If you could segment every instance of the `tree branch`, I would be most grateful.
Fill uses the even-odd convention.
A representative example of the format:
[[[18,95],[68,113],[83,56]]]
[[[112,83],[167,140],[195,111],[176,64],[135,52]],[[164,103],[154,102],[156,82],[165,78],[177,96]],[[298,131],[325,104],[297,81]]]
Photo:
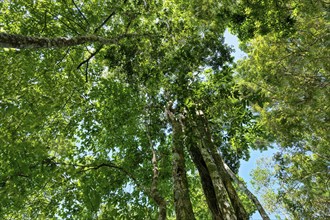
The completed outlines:
[[[82,13],[80,9],[77,5],[74,0],[72,0],[72,2],[78,11],[79,13],[83,18],[86,22],[89,27],[90,25],[90,24],[88,20],[84,14]]]
[[[115,15],[115,11],[113,11],[102,23],[101,25],[97,27],[94,31],[94,35],[95,34],[109,21],[111,17]]]
[[[263,219],[264,220],[270,220],[270,218],[259,201],[256,196],[252,194],[252,193],[236,176],[231,170],[227,164],[223,163],[225,168],[227,172],[231,178],[238,186],[248,197],[256,206],[258,210],[258,211]]]
[[[116,13],[114,10],[102,23],[101,25],[97,27],[94,31],[94,35],[95,34],[109,21],[111,17],[115,15]],[[127,0],[126,0],[122,3],[125,4],[126,4]]]
[[[159,172],[157,158],[156,151],[153,147],[151,139],[149,135],[148,136],[149,140],[151,148],[152,148],[152,156],[153,172],[153,176],[151,186],[150,195],[154,200],[158,206],[159,208],[159,213],[158,220],[164,220],[166,219],[166,215],[167,205],[166,201],[160,193],[158,189],[158,184]]]
[[[89,62],[102,48],[104,46],[100,46],[96,51],[92,53],[89,57],[78,65],[77,68],[78,69],[84,64]]]
[[[70,38],[61,37],[53,38],[39,37],[27,36],[16,34],[0,33],[0,48],[6,48],[27,49],[31,49],[54,48],[58,48],[65,47],[76,46],[88,43],[89,44],[94,43],[98,43],[103,45],[110,44],[116,44],[120,40],[126,38],[133,37],[150,36],[150,34],[124,34],[118,35],[112,38],[107,38],[94,35],[79,36]]]
[[[77,68],[78,69],[84,64],[86,63],[85,73],[86,83],[88,82],[88,71],[89,61],[102,49],[103,45],[101,45],[95,52],[91,53],[89,57],[78,65]]]

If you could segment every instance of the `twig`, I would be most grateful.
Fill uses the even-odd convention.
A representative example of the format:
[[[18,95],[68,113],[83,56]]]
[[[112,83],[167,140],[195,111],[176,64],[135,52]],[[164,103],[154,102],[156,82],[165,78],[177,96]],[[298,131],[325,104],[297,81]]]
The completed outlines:
[[[88,20],[84,14],[82,13],[80,9],[77,5],[74,0],[72,0],[72,2],[75,6],[79,13],[81,15],[88,25],[89,27],[90,25],[90,24]]]
[[[65,54],[60,60],[56,62],[56,65],[59,65],[62,61],[63,63],[63,61],[68,54],[69,54],[70,50],[70,49],[71,48],[67,49]]]
[[[81,66],[86,63],[85,75],[86,79],[86,84],[88,81],[88,71],[89,61],[102,49],[103,45],[102,45],[85,60],[78,65],[77,68],[78,69],[80,69]]]
[[[94,35],[95,34],[108,22],[111,17],[115,15],[115,11],[113,11],[102,23],[101,25],[97,27],[94,31]]]
[[[110,18],[116,14],[116,13],[114,10],[102,23],[101,25],[97,27],[94,31],[94,34],[98,32],[109,20]],[[127,0],[126,0],[122,3],[125,4],[126,4]]]

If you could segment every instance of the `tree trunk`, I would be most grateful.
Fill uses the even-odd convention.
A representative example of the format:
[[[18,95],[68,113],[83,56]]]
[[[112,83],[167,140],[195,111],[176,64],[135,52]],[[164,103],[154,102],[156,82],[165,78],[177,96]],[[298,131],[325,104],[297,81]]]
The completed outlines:
[[[263,220],[270,220],[270,218],[259,201],[256,196],[251,193],[247,187],[239,180],[229,167],[225,164],[224,165],[224,166],[226,170],[230,176],[231,178],[238,186],[249,198],[256,206]]]
[[[206,164],[200,151],[195,145],[196,144],[192,141],[190,142],[189,151],[191,157],[199,172],[200,177],[203,190],[208,206],[211,212],[212,218],[212,220],[224,220],[220,211],[219,205],[214,188],[211,177]]]
[[[89,44],[93,43],[108,44],[118,43],[119,40],[124,38],[138,36],[142,36],[144,35],[131,34],[127,34],[119,35],[115,37],[111,38],[106,38],[93,35],[82,36],[72,37],[71,38],[61,37],[54,38],[38,37],[27,36],[16,34],[0,33],[0,47],[3,48],[29,49],[52,48],[57,48],[75,46],[84,44],[89,43]]]
[[[211,155],[210,154],[203,144],[203,143],[200,144],[200,152],[204,159],[211,177],[214,188],[216,195],[217,201],[220,208],[221,215],[224,220],[235,220],[238,218],[237,217],[234,210],[232,205],[229,199],[229,196],[226,189],[224,184]]]
[[[238,219],[244,220],[248,220],[249,218],[245,209],[233,185],[230,177],[226,171],[223,165],[223,160],[220,155],[216,150],[214,146],[212,151],[211,149],[211,153],[213,158],[215,162],[219,173],[222,178],[223,181],[229,195],[230,200],[233,206]]]
[[[166,220],[166,216],[167,204],[165,200],[161,195],[158,190],[157,185],[158,187],[158,179],[159,175],[158,168],[157,158],[155,150],[152,148],[152,154],[153,172],[153,176],[151,188],[150,192],[151,196],[158,206],[159,208],[159,213],[158,220]],[[152,142],[151,145],[152,146]]]
[[[172,164],[173,190],[174,190],[174,202],[176,217],[177,220],[195,220],[195,219],[189,194],[189,188],[186,173],[184,154],[183,128],[181,123],[176,117],[172,111],[173,111],[170,106],[166,110],[167,115],[172,126],[172,157],[173,155]]]
[[[199,172],[205,175],[201,176],[207,180],[206,173],[208,173],[210,178],[208,178],[210,182],[208,185],[213,187],[213,190],[215,194],[215,199],[211,198],[213,197],[207,199],[208,202],[216,202],[216,204],[208,204],[211,211],[213,210],[216,215],[216,210],[215,206],[219,207],[220,215],[220,219],[227,220],[236,220],[237,217],[229,199],[229,196],[225,187],[222,181],[216,166],[212,157],[205,145],[204,134],[202,126],[203,126],[196,115],[196,112],[192,112],[192,117],[188,120],[186,122],[191,130],[190,134],[188,134],[192,143],[199,147],[190,146],[190,152],[195,163],[197,168],[203,170],[202,164],[198,164],[204,161],[207,171]],[[203,190],[206,197],[213,196],[210,192]],[[200,162],[196,159],[202,160]]]
[[[217,151],[213,141],[212,138],[211,133],[209,129],[207,120],[204,117],[203,113],[199,110],[197,113],[197,124],[200,130],[200,131],[202,142],[205,147],[205,152],[206,152],[211,155],[212,161],[215,165],[217,171],[220,176],[223,183],[229,196],[232,205],[235,211],[235,212],[237,219],[241,219],[243,220],[248,219],[248,216],[242,204],[234,187],[233,187],[231,179],[225,168],[224,169],[223,161],[220,155]]]

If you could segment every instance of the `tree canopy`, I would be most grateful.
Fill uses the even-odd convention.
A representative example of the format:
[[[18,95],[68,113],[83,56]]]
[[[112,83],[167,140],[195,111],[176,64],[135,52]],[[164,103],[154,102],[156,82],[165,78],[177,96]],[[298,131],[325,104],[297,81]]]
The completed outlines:
[[[279,186],[276,195],[268,194],[268,199],[274,208],[277,204],[282,203],[294,219],[313,219],[318,218],[325,219],[329,217],[329,205],[330,201],[329,192],[329,149],[330,144],[329,127],[330,104],[329,100],[330,90],[329,82],[330,72],[328,61],[330,53],[329,46],[329,4],[324,1],[289,1],[293,11],[291,15],[295,22],[291,29],[291,33],[283,35],[277,31],[271,32],[266,35],[256,35],[245,48],[249,58],[240,62],[238,71],[244,80],[245,89],[250,89],[262,96],[264,101],[259,103],[255,102],[254,106],[260,115],[260,123],[273,135],[280,150],[274,157],[274,163],[272,169],[268,175],[263,175],[267,168],[260,166],[254,173],[255,178],[262,180],[257,188],[262,187],[269,192],[273,184],[268,182],[273,174],[278,177],[274,180]],[[258,186],[258,180],[254,183]]]
[[[274,141],[286,149],[296,149],[292,154],[278,154],[280,182],[285,180],[284,175],[291,176],[285,190],[293,190],[295,181],[302,181],[301,191],[294,189],[292,194],[281,197],[290,210],[301,204],[298,194],[302,191],[307,193],[314,208],[319,209],[312,199],[318,194],[328,203],[328,194],[321,192],[320,184],[327,184],[320,176],[327,170],[328,122],[329,104],[328,65],[326,61],[328,54],[328,16],[325,1],[315,5],[316,17],[311,15],[310,5],[295,2],[259,1],[189,1],[174,0],[152,1],[77,1],[0,1],[0,52],[2,73],[0,77],[0,217],[4,219],[209,219],[221,220],[248,219],[257,209],[264,220],[269,218],[259,201],[247,188],[237,175],[241,159],[248,159],[250,149],[267,149]],[[229,27],[244,43],[249,57],[237,65],[233,63],[230,47],[224,43],[223,32]],[[308,169],[310,178],[302,177],[290,164]],[[308,204],[302,204],[295,217],[301,215]]]

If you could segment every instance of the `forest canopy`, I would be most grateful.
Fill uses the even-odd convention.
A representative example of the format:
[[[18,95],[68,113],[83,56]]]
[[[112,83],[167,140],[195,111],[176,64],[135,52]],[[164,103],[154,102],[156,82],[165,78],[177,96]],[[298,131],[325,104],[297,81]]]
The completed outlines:
[[[330,216],[329,173],[330,115],[329,86],[329,2],[304,0],[234,1],[131,0],[51,1],[4,1],[0,2],[0,114],[0,219],[199,219],[232,220],[249,219],[257,210],[263,219],[270,219],[267,213],[282,211],[287,219],[325,219]],[[253,184],[261,194],[261,201],[246,186],[245,182],[237,175],[241,160],[249,160],[251,150],[266,150],[275,146],[278,150],[271,162],[262,164],[253,173]],[[241,47],[248,55],[234,64],[231,47],[224,43],[225,29],[237,35],[241,42]]]

